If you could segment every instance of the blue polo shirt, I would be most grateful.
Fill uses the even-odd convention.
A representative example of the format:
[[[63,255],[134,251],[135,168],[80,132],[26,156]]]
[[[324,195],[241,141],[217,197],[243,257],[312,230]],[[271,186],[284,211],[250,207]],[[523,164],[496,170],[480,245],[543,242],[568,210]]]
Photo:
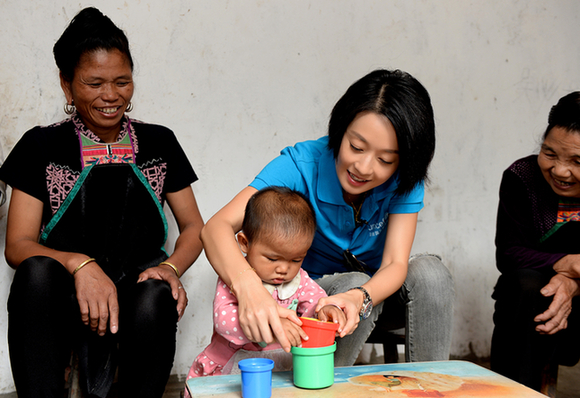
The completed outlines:
[[[301,142],[292,147],[287,147],[261,171],[250,185],[259,190],[268,186],[284,186],[300,192],[310,199],[316,213],[317,229],[313,243],[303,263],[303,268],[315,279],[327,274],[349,271],[343,264],[342,252],[348,248],[360,260],[376,271],[380,268],[386,235],[389,213],[417,213],[423,208],[424,185],[420,184],[411,192],[403,197],[394,193],[398,185],[398,172],[385,182],[368,193],[363,203],[360,217],[368,223],[356,228],[353,208],[344,201],[342,190],[336,171],[333,153],[328,147],[328,137],[323,137],[317,140]]]

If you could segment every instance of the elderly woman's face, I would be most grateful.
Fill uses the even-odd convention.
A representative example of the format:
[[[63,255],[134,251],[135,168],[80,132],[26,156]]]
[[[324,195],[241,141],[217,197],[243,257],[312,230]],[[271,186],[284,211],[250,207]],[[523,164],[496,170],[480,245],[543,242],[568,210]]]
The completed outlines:
[[[68,103],[73,102],[79,115],[88,128],[106,142],[111,142],[115,140],[120,130],[120,121],[132,97],[134,88],[130,63],[126,56],[117,49],[108,51],[102,50],[83,54],[75,71],[72,81],[66,81],[61,77],[61,85],[65,93]]]
[[[570,131],[560,127],[554,127],[549,132],[541,147],[540,153],[538,157],[538,163],[544,177],[555,193],[564,197],[573,197],[580,198],[580,132]]]

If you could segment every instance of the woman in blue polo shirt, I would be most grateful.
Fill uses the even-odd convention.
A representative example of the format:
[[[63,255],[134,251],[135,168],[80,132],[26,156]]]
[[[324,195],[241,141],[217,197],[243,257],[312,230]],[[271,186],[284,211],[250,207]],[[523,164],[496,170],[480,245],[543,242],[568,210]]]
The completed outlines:
[[[328,135],[315,141],[306,141],[284,149],[279,156],[266,166],[254,181],[213,217],[202,231],[202,238],[208,259],[221,278],[230,285],[240,304],[240,321],[244,332],[251,341],[271,343],[276,338],[287,351],[291,348],[280,323],[280,316],[301,324],[296,315],[277,306],[254,272],[244,272],[249,269],[235,241],[235,234],[241,229],[246,203],[255,191],[268,186],[285,186],[302,193],[309,198],[316,212],[318,226],[314,241],[303,263],[303,267],[331,296],[320,301],[318,308],[325,304],[335,304],[344,310],[348,322],[341,331],[335,358],[336,366],[352,366],[377,321],[406,327],[406,356],[408,361],[447,360],[449,355],[454,294],[452,278],[437,256],[423,255],[409,259],[417,223],[418,213],[423,206],[424,184],[435,147],[434,118],[429,96],[424,87],[409,74],[401,71],[375,70],[354,83],[336,104],[330,118]],[[280,253],[271,253],[270,259],[275,262]],[[282,278],[285,270],[280,266],[279,272]]]

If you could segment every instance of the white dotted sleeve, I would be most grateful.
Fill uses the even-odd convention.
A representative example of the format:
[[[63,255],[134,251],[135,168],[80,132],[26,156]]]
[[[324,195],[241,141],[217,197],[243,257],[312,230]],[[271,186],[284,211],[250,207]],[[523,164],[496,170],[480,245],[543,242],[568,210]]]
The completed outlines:
[[[214,298],[213,319],[215,331],[227,340],[233,344],[242,346],[250,342],[244,334],[240,326],[238,316],[238,303],[236,298],[231,292],[228,286],[219,278],[216,289],[216,294]]]

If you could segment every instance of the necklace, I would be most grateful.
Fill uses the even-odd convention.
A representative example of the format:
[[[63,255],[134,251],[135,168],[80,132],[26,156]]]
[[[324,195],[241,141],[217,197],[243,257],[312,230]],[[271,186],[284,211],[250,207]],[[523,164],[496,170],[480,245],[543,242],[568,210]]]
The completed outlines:
[[[353,201],[350,204],[353,209],[354,213],[354,218],[356,227],[362,226],[363,224],[367,224],[367,221],[360,218],[362,207],[367,193],[363,193],[357,202]]]

